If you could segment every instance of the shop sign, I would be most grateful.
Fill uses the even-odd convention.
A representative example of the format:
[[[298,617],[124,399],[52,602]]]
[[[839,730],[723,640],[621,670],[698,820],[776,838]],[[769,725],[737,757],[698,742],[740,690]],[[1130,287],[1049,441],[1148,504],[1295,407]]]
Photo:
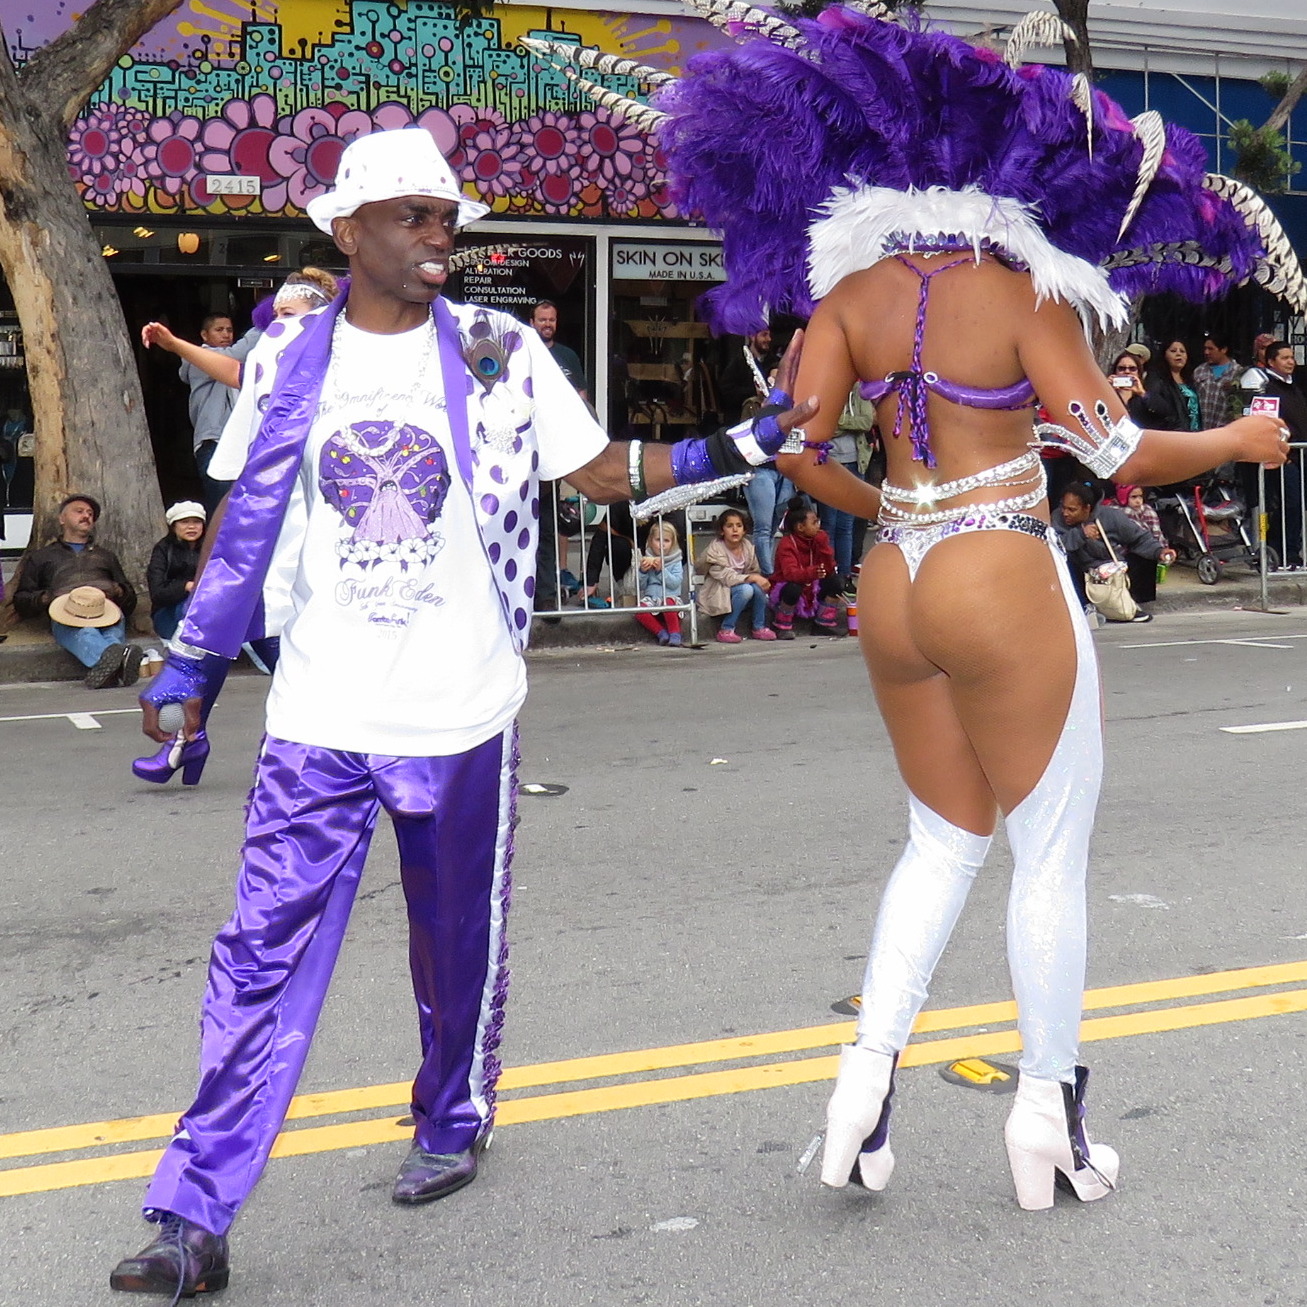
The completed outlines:
[[[527,239],[518,244],[510,241],[507,250],[491,254],[451,278],[450,294],[454,298],[499,309],[525,320],[534,304],[542,299],[559,300],[565,297],[585,268],[589,247],[589,241],[567,238]]]
[[[652,243],[612,242],[613,276],[614,280],[651,280],[701,282],[726,280],[721,246],[693,243]]]

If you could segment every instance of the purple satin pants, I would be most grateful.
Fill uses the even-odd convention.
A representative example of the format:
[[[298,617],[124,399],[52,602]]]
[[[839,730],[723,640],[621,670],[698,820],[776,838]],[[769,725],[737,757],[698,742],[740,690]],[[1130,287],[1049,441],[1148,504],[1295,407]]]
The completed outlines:
[[[267,738],[256,766],[234,914],[214,941],[201,1020],[201,1075],[196,1100],[182,1119],[147,1191],[145,1211],[172,1211],[215,1233],[224,1233],[259,1178],[291,1102],[331,977],[379,811],[384,806],[395,825],[409,919],[410,963],[418,1010],[422,1058],[411,1096],[418,1144],[430,1152],[463,1151],[491,1127],[499,1069],[498,1048],[508,980],[505,920],[508,906],[516,789],[516,734],[512,729],[464,754],[427,759],[342,752]]]

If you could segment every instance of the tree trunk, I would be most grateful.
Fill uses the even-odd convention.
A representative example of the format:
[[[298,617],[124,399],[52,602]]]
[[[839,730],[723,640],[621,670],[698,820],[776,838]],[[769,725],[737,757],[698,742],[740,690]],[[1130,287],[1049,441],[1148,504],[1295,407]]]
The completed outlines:
[[[35,432],[36,494],[32,547],[45,543],[54,533],[54,512],[61,497],[78,489],[99,498],[104,511],[96,536],[117,553],[134,583],[141,580],[152,543],[162,531],[161,502],[136,365],[118,297],[81,201],[67,170],[64,131],[31,106],[11,103],[0,121],[0,267],[12,293],[22,329]]]
[[[1090,344],[1101,368],[1107,372],[1128,343],[1133,330],[1133,324],[1137,321],[1143,297],[1138,295],[1130,303],[1128,324],[1123,327],[1103,328],[1095,322],[1091,334]]]
[[[1073,73],[1083,73],[1092,78],[1094,71],[1088,26],[1088,12],[1089,0],[1054,0],[1060,16],[1076,34],[1076,41],[1064,41],[1068,70]]]

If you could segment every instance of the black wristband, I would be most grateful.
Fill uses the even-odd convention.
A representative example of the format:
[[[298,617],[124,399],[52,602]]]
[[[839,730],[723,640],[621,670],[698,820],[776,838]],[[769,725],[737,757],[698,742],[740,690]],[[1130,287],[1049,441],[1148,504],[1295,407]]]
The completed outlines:
[[[739,451],[727,428],[723,427],[708,436],[705,443],[706,451],[718,475],[725,476],[754,472],[755,468]],[[778,404],[763,406],[755,416],[755,420],[785,412],[787,408]]]

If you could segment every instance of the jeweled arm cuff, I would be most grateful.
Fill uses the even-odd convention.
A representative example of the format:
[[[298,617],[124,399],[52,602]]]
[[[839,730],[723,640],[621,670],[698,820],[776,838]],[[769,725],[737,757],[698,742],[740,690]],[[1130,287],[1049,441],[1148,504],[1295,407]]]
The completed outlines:
[[[747,484],[754,475],[750,472],[722,477],[694,484],[678,485],[634,505],[631,510],[633,518],[637,523],[642,523],[661,514],[671,513],[707,499],[711,499],[724,492]]]
[[[184,643],[175,636],[166,646],[169,651],[185,658],[197,661],[220,657],[199,647]]]
[[[1096,401],[1092,414],[1079,401],[1072,401],[1068,409],[1079,431],[1053,423],[1042,423],[1035,426],[1036,447],[1055,448],[1072,455],[1099,477],[1110,477],[1135,453],[1144,434],[1143,430],[1127,417],[1112,422],[1106,403]]]

